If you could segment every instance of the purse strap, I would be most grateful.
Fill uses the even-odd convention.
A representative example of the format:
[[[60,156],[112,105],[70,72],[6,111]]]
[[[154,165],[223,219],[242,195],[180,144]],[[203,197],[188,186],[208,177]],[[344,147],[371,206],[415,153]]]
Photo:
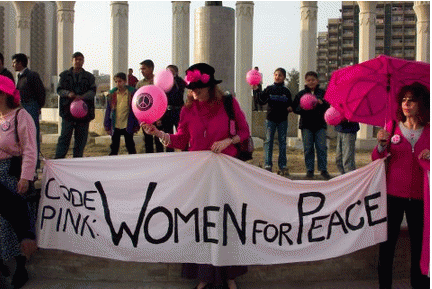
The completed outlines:
[[[16,112],[15,117],[15,140],[18,145],[20,140],[19,138],[18,131],[17,126],[18,128],[18,115],[19,111],[23,108],[19,108]]]
[[[231,136],[235,136],[236,135],[235,124],[235,117],[233,105],[233,98],[232,94],[228,93],[226,93],[224,99],[224,107],[227,114],[229,118],[228,128]]]

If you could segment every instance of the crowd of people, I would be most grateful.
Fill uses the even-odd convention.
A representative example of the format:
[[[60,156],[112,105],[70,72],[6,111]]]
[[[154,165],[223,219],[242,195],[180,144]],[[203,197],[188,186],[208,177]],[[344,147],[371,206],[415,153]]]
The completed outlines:
[[[126,148],[129,154],[137,154],[133,137],[142,128],[146,153],[180,150],[189,151],[207,150],[236,157],[238,153],[236,144],[248,139],[251,133],[243,111],[235,97],[232,103],[235,119],[236,134],[232,136],[229,126],[220,124],[231,122],[224,105],[225,95],[218,85],[223,81],[215,79],[215,69],[206,63],[194,64],[187,69],[185,79],[181,78],[175,65],[167,65],[174,77],[174,85],[167,95],[168,103],[166,112],[161,119],[153,123],[139,123],[132,110],[132,97],[141,86],[154,84],[154,62],[148,59],[140,62],[140,69],[144,78],[138,81],[131,70],[114,74],[115,87],[108,92],[104,124],[105,130],[112,138],[110,155],[118,155],[121,135],[125,138]],[[18,75],[18,79],[4,67],[4,57],[0,54],[0,184],[1,191],[0,214],[0,274],[7,276],[10,272],[4,261],[15,257],[17,266],[12,279],[13,288],[20,288],[28,281],[28,275],[25,266],[26,261],[37,248],[35,240],[35,216],[26,197],[35,188],[31,185],[37,176],[38,156],[40,150],[39,113],[45,102],[45,90],[38,74],[27,68],[28,58],[23,54],[15,54],[12,58],[12,64]],[[430,91],[419,82],[403,87],[398,95],[398,121],[391,122],[377,134],[378,145],[372,153],[372,159],[388,157],[387,171],[388,231],[388,240],[380,245],[378,269],[380,288],[391,288],[394,252],[403,216],[406,212],[411,240],[411,279],[413,288],[429,288],[429,278],[420,271],[421,247],[424,229],[423,199],[429,188],[424,180],[425,170],[429,168],[430,142]],[[274,83],[263,90],[261,84],[251,86],[257,110],[266,105],[266,138],[264,144],[264,169],[273,171],[272,158],[275,132],[278,133],[279,155],[278,162],[279,174],[288,176],[286,141],[288,125],[288,115],[292,112],[300,116],[299,128],[302,134],[307,179],[314,179],[315,161],[316,156],[318,169],[324,179],[331,179],[327,167],[327,126],[323,115],[330,106],[324,98],[325,91],[319,87],[317,72],[310,71],[305,74],[305,88],[293,96],[285,84],[286,70],[278,67],[274,72]],[[72,56],[72,67],[60,74],[57,92],[60,97],[59,108],[62,124],[55,155],[56,159],[65,159],[74,133],[73,157],[82,157],[87,141],[90,123],[95,117],[94,99],[96,92],[95,77],[84,69],[84,55],[76,51]],[[234,280],[247,272],[247,266],[230,266],[222,267],[203,264],[183,264],[182,277],[199,279],[198,289],[224,284],[231,289],[238,288]],[[345,121],[335,127],[337,134],[337,148],[336,165],[341,174],[355,170],[355,142],[359,124]],[[71,104],[78,99],[84,101],[87,111],[85,116],[77,117],[70,112]],[[312,109],[304,109],[299,100],[306,94],[313,94],[318,100]]]

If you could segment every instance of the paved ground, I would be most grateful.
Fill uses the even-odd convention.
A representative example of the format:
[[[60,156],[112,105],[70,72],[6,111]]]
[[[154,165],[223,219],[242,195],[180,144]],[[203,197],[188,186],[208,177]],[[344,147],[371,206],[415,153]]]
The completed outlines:
[[[196,283],[186,283],[178,284],[161,282],[148,284],[129,283],[123,284],[118,283],[77,281],[65,280],[51,280],[31,279],[22,289],[115,289],[189,289],[194,287]],[[375,280],[369,281],[361,280],[349,282],[347,281],[339,282],[337,281],[329,282],[309,283],[305,282],[301,284],[279,283],[261,283],[257,284],[247,283],[238,283],[238,289],[311,289],[378,289],[377,281]],[[399,280],[394,283],[393,289],[410,289],[409,280]]]

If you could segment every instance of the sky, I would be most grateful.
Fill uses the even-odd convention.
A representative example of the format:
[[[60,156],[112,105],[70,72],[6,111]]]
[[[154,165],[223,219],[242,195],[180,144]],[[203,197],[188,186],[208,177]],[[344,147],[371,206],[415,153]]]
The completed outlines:
[[[300,20],[300,1],[254,1],[253,54],[253,66],[258,66],[263,74],[264,85],[272,84],[273,80],[273,73],[276,68],[282,67],[289,71],[293,69],[299,70]],[[171,1],[129,1],[129,67],[134,68],[134,73],[140,80],[139,63],[145,59],[152,59],[155,64],[155,73],[171,63],[172,6]],[[85,56],[84,68],[89,71],[98,70],[102,74],[110,74],[110,1],[77,1],[75,5],[74,44],[74,51],[81,51]],[[318,32],[327,31],[328,18],[341,18],[341,1],[318,1]],[[196,8],[206,5],[204,1],[190,1],[190,64],[194,63],[193,55],[194,37],[193,33],[194,15]],[[235,9],[235,1],[223,1],[223,5]]]

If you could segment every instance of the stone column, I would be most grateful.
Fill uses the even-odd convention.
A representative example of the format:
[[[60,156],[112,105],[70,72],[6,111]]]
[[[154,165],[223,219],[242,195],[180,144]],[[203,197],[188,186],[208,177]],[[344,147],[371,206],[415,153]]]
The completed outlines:
[[[300,11],[301,15],[300,24],[300,42],[299,85],[300,90],[303,89],[305,84],[304,79],[306,72],[311,71],[316,71],[317,67],[317,11],[318,13],[317,1],[301,1]]]
[[[128,70],[128,10],[129,6],[127,1],[112,1],[110,5],[111,11],[111,21],[110,34],[111,52],[110,50],[111,58],[111,68],[110,87],[114,87],[115,85],[113,77],[116,74],[120,72],[127,74]]]
[[[375,58],[376,22],[376,9],[377,1],[357,1],[360,9],[359,16],[359,63]],[[364,124],[360,124],[360,130],[358,133],[357,148],[371,149],[376,145],[376,141],[373,137],[373,126],[366,125]]]
[[[172,57],[172,64],[176,65],[179,69],[179,76],[184,77],[186,69],[190,66],[189,63],[189,56],[190,26],[190,1],[172,1]]]
[[[235,72],[235,91],[237,99],[239,102],[241,107],[245,113],[247,121],[251,128],[252,120],[252,91],[249,85],[245,80],[246,74],[252,68],[253,52],[253,27],[254,5],[253,1],[236,1],[236,52],[235,57],[236,61]]]
[[[72,66],[72,55],[74,52],[73,48],[74,42],[74,12],[75,1],[56,1],[57,7],[57,27],[58,31],[57,36],[57,76],[62,72]],[[59,116],[58,129],[58,135],[53,135],[50,139],[46,134],[43,138],[43,142],[57,142],[57,138],[60,133],[61,129],[62,118]],[[44,141],[45,137],[47,141]],[[55,86],[55,91],[57,89]]]
[[[207,1],[205,6],[196,9],[195,16],[194,59],[194,63],[204,62],[207,63],[215,68],[215,78],[223,81],[219,86],[224,90],[234,91],[234,63],[235,59],[234,55],[235,51],[235,11],[231,8],[222,6],[221,1]]]
[[[417,23],[416,25],[417,29],[416,52],[416,60],[425,62],[430,63],[430,1],[414,1],[414,5],[413,7],[417,17]]]
[[[58,33],[57,37],[58,45],[57,58],[58,56],[57,67],[57,76],[63,71],[71,67],[72,54],[74,53],[73,47],[74,43],[74,9],[75,1],[56,1],[57,7],[57,17]]]
[[[14,1],[13,4],[17,13],[16,18],[16,52],[26,54],[29,58],[30,62],[30,41],[31,37],[30,33],[31,19],[31,13],[35,3],[34,1]]]

